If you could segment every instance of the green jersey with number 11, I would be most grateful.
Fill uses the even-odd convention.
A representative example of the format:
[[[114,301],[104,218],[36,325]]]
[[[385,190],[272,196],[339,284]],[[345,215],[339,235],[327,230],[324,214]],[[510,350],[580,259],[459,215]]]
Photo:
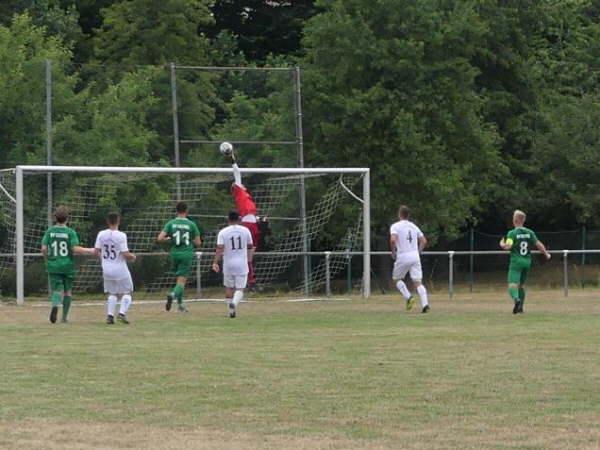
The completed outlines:
[[[72,275],[75,273],[75,268],[73,252],[73,247],[78,246],[80,243],[76,232],[72,229],[66,226],[56,225],[48,229],[45,233],[42,240],[42,245],[47,246],[47,269],[48,273],[54,273]]]
[[[530,229],[523,227],[518,227],[508,232],[505,242],[512,245],[510,256],[510,263],[531,264],[531,248],[538,240],[536,234]]]
[[[194,222],[186,218],[179,218],[179,217],[169,221],[164,227],[163,230],[171,239],[171,254],[179,256],[188,256],[192,257],[194,254],[194,241],[200,234],[198,227]]]

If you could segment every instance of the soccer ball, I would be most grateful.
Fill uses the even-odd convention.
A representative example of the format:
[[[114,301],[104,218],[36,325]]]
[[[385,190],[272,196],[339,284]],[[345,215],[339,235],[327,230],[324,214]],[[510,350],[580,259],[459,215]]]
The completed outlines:
[[[220,144],[219,151],[225,156],[229,156],[232,154],[233,150],[233,146],[231,143],[227,142],[223,142]]]

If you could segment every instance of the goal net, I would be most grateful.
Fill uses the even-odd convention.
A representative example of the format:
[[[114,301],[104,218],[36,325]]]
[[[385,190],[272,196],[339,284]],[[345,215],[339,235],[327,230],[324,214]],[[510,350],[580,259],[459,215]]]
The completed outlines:
[[[13,170],[0,171],[0,228],[3,238],[0,242],[0,285],[4,296],[16,296],[18,301],[28,297],[44,297],[47,291],[44,261],[39,252],[41,239],[48,224],[48,211],[59,205],[66,205],[71,211],[70,226],[76,230],[83,246],[93,246],[98,232],[106,227],[104,218],[109,211],[120,211],[122,216],[121,230],[127,233],[129,248],[139,256],[137,262],[130,266],[138,299],[159,299],[174,285],[175,275],[171,271],[167,247],[156,243],[156,237],[166,222],[175,216],[175,202],[184,200],[190,207],[189,217],[197,223],[201,231],[203,243],[196,254],[191,276],[188,280],[188,297],[219,298],[223,296],[221,276],[210,271],[218,231],[227,225],[227,211],[236,208],[231,195],[232,173],[231,168],[203,168],[199,169],[20,166]],[[294,297],[319,296],[336,289],[336,279],[350,263],[350,254],[364,251],[369,236],[364,224],[368,223],[369,191],[368,169],[242,169],[243,181],[255,200],[261,217],[268,217],[269,228],[262,227],[261,241],[254,263],[259,297]],[[102,276],[99,258],[78,257],[78,270],[74,288],[76,294],[93,297],[102,294]],[[48,174],[52,174],[53,186],[52,195],[48,195],[46,184]],[[365,258],[355,258],[354,271],[363,269]],[[306,209],[301,209],[300,192],[305,189]]]

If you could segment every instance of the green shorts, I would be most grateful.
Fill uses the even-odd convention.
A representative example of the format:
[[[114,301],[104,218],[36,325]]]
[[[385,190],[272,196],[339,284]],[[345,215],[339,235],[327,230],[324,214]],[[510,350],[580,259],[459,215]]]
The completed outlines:
[[[62,291],[66,292],[71,291],[74,283],[74,274],[69,274],[49,273],[48,276],[51,289],[53,292]]]
[[[193,254],[191,255],[171,255],[172,270],[177,277],[187,277],[191,276],[192,271],[192,267],[194,256]]]
[[[525,284],[526,282],[528,273],[530,269],[530,265],[518,264],[511,263],[509,266],[508,277],[508,283],[521,284]]]

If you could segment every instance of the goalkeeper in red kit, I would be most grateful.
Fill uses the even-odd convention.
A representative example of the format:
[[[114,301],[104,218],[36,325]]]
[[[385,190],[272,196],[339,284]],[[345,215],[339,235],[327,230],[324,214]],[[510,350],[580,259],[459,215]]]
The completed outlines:
[[[232,193],[235,204],[241,219],[240,225],[247,227],[252,236],[254,248],[260,247],[260,237],[259,220],[268,221],[268,217],[263,217],[259,219],[256,203],[248,190],[242,183],[240,170],[237,164],[232,150],[229,156],[233,163],[232,165],[234,177],[234,182],[232,185]],[[249,262],[248,287],[251,291],[256,289],[256,279],[253,264],[253,262]]]

